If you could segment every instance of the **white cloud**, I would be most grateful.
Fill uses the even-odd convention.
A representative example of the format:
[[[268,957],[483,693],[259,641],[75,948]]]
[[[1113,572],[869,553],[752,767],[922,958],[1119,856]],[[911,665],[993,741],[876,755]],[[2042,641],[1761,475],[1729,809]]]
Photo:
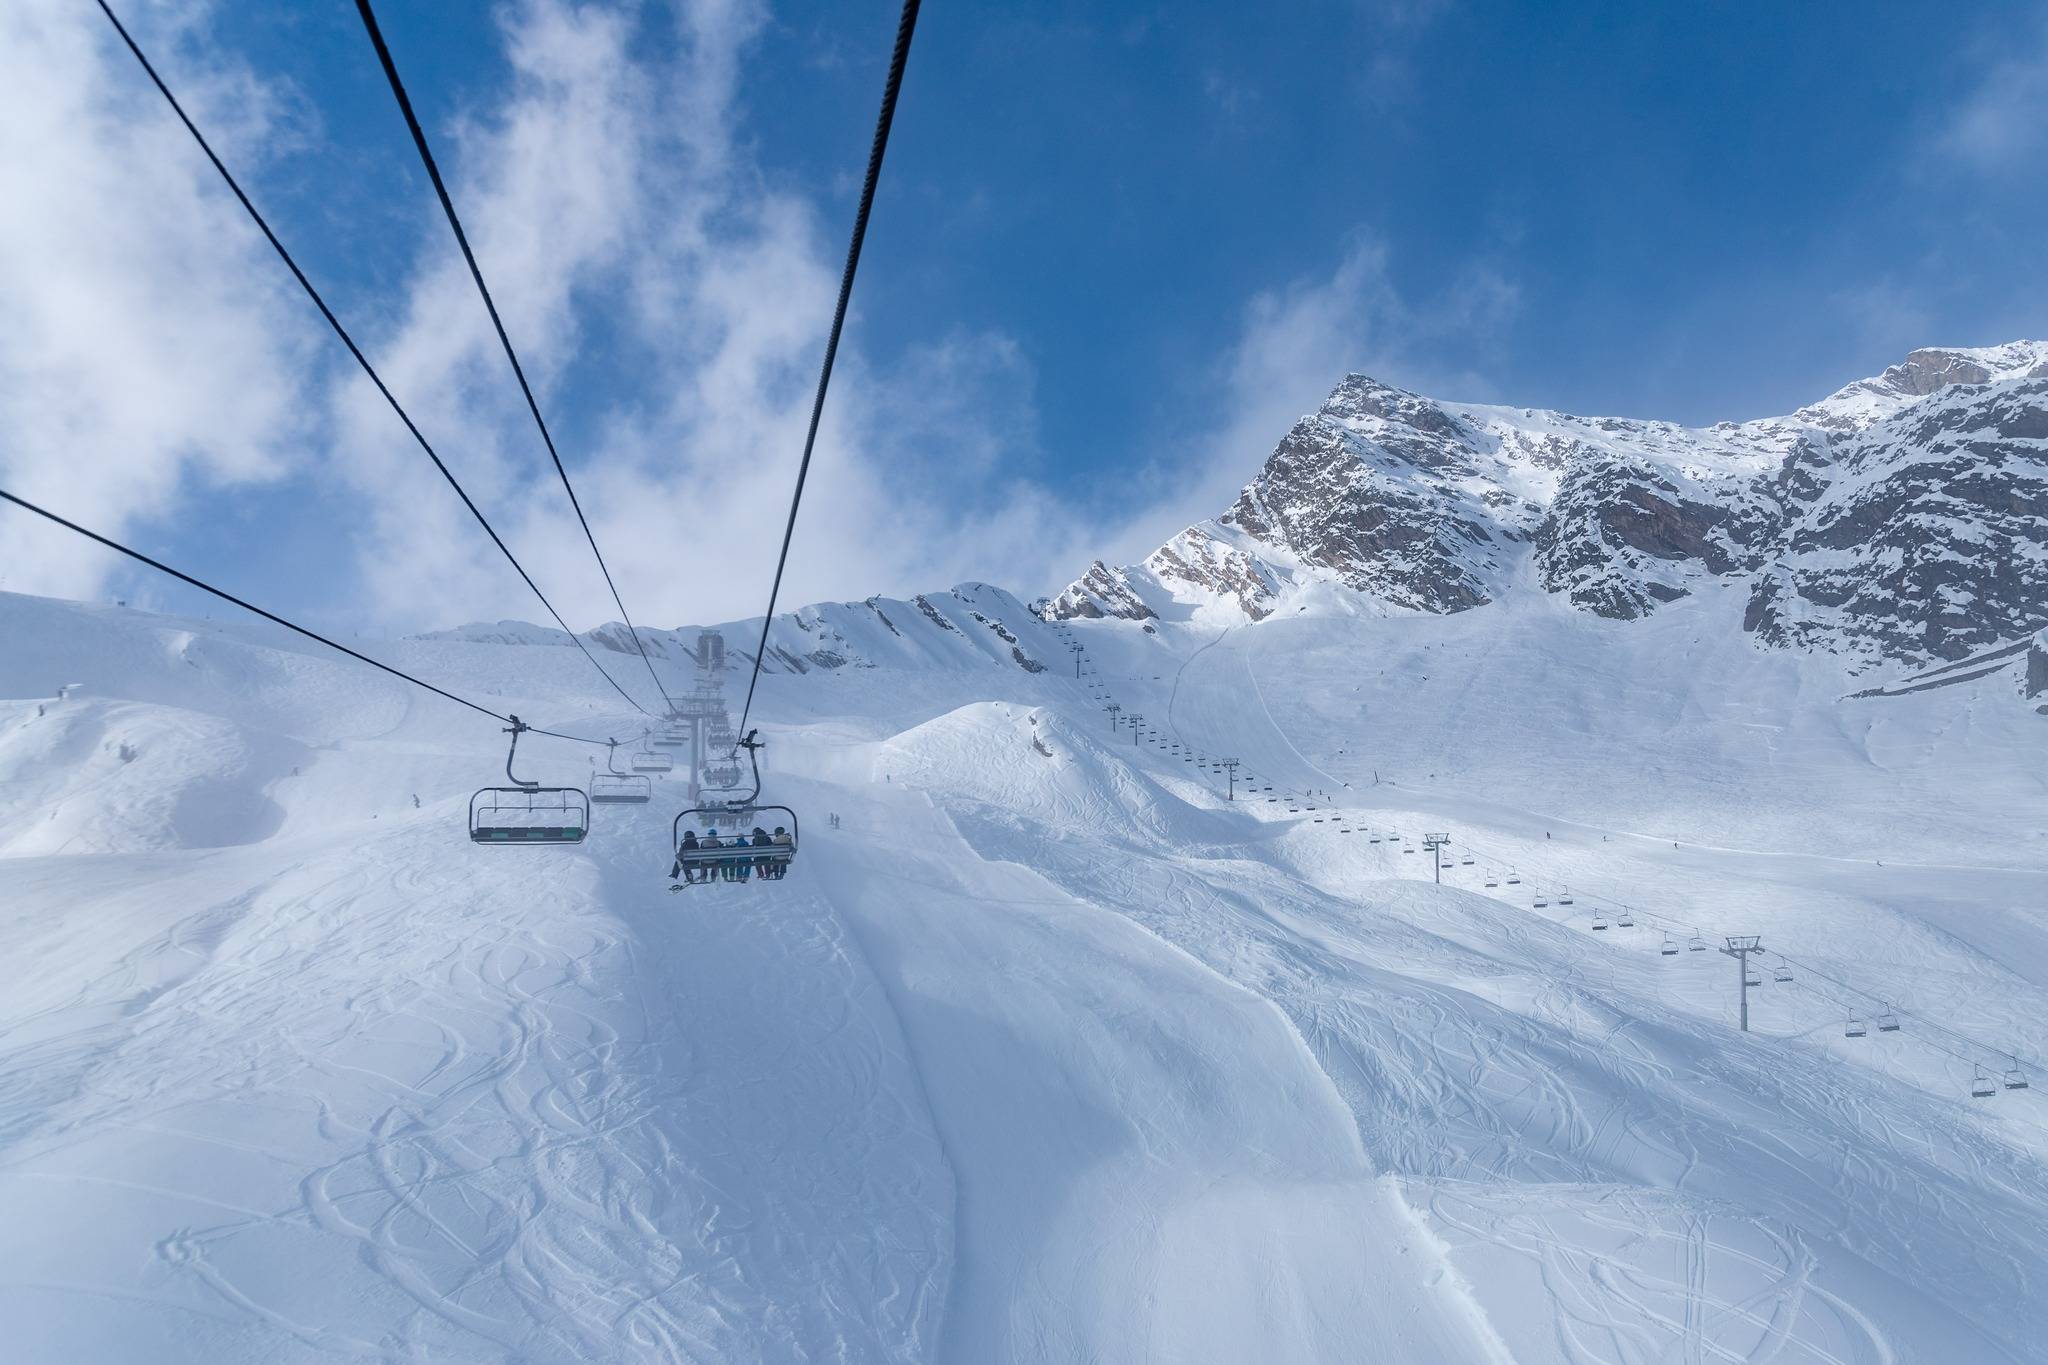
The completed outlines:
[[[262,482],[286,473],[304,434],[299,405],[312,339],[267,250],[96,9],[64,0],[17,0],[0,13],[0,404],[0,484],[117,536],[199,490]],[[275,93],[233,65],[189,74],[186,47],[200,16],[188,11],[174,28],[160,21],[148,29],[168,75],[202,125],[218,125],[222,154],[241,157],[282,130]],[[115,565],[89,544],[10,509],[0,517],[0,587],[18,591],[82,594],[98,591]]]
[[[1102,553],[1114,562],[1142,555],[1193,521],[1222,513],[1294,423],[1317,408],[1346,373],[1359,372],[1434,396],[1482,401],[1492,396],[1489,386],[1467,365],[1437,363],[1442,352],[1469,357],[1512,319],[1519,295],[1513,283],[1488,267],[1469,268],[1437,296],[1417,303],[1395,286],[1386,249],[1370,237],[1355,237],[1329,274],[1298,279],[1255,296],[1246,307],[1237,339],[1219,364],[1215,400],[1201,428],[1153,461],[1144,509],[1104,535]]]
[[[550,411],[565,404],[583,319],[602,312],[608,343],[646,401],[619,407],[580,440],[555,427],[583,503],[637,621],[654,626],[758,613],[773,567],[836,288],[845,223],[821,220],[812,203],[770,188],[736,139],[732,83],[763,17],[755,5],[684,6],[673,37],[647,43],[634,15],[537,0],[511,13],[504,24],[515,77],[504,105],[474,112],[443,161],[486,274],[505,298],[507,322]],[[963,331],[932,340],[883,370],[862,353],[858,296],[812,471],[782,604],[914,590],[976,574],[1037,582],[1079,553],[1081,533],[1041,491],[999,474],[1035,441],[1030,367],[1009,338]],[[376,351],[377,364],[467,485],[497,491],[486,508],[573,625],[616,616],[459,263],[422,194],[423,256],[395,331]],[[440,624],[449,616],[539,612],[384,411],[352,381],[338,405],[356,491],[374,508],[364,574],[388,617]]]
[[[1981,172],[1996,172],[2038,161],[2038,154],[2048,147],[2048,24],[2035,23],[2031,33],[2004,36],[1998,55],[1989,60],[1981,78],[1947,114],[1932,145],[1937,155]]]
[[[847,223],[769,181],[736,121],[735,83],[766,15],[755,0],[698,0],[669,10],[523,0],[499,16],[511,77],[430,137],[629,608],[648,626],[709,622],[758,612],[773,567],[836,286]],[[357,532],[362,616],[404,629],[542,612],[359,374],[342,367],[183,139],[61,0],[8,11],[4,61],[37,99],[5,96],[43,121],[4,120],[11,208],[0,210],[0,289],[35,321],[8,339],[0,401],[25,437],[3,456],[30,491],[50,491],[89,452],[94,475],[67,505],[103,525],[168,511],[185,488],[275,478],[301,449],[331,482],[331,500],[308,515]],[[1419,305],[1394,287],[1382,249],[1359,239],[1325,276],[1294,281],[1251,299],[1195,425],[1134,478],[1125,504],[1080,514],[1026,476],[1038,449],[1030,359],[1000,331],[957,328],[881,362],[862,345],[862,308],[887,305],[857,295],[782,597],[784,607],[986,577],[1026,590],[1058,584],[1096,554],[1142,553],[1190,520],[1220,511],[1297,416],[1314,408],[1347,368],[1470,396],[1467,373],[1429,370],[1429,355],[1483,337],[1514,308],[1513,287],[1482,270]],[[572,624],[582,628],[616,615],[424,180],[415,180],[413,259],[385,322],[349,318],[392,388]],[[206,113],[237,89],[259,116],[224,124],[245,154],[297,131],[244,70],[172,71]],[[32,582],[81,592],[75,546]],[[385,154],[411,162],[407,137],[392,111]],[[71,124],[91,130],[58,153],[40,151]],[[592,387],[614,405],[595,417],[576,403]],[[134,213],[128,192],[139,184],[152,212]]]

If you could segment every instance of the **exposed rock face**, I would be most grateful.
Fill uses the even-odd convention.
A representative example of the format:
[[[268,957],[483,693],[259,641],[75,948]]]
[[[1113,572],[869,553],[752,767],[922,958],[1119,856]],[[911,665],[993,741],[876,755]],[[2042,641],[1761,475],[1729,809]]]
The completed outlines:
[[[1527,577],[1585,610],[1622,620],[1641,617],[1713,580],[1749,580],[1745,626],[1769,643],[1876,657],[1952,659],[2029,632],[2048,618],[2048,343],[2022,342],[1969,350],[1926,349],[1787,417],[1693,429],[1662,423],[1433,401],[1354,374],[1317,411],[1294,425],[1227,513],[1183,532],[1140,564],[1117,570],[1099,562],[1045,608],[1048,616],[1150,618],[1224,608],[1256,621],[1303,583],[1332,580],[1390,609],[1448,613],[1489,603]]]
[[[1475,433],[1434,403],[1354,375],[1338,388],[1321,412],[1298,423],[1221,521],[1267,544],[1283,546],[1304,562],[1332,570],[1345,585],[1401,606],[1439,612],[1460,610],[1488,602],[1503,543],[1519,537],[1469,497],[1463,485],[1479,477]]]
[[[1087,572],[1047,605],[1044,614],[1047,619],[1098,618],[1109,617],[1134,620],[1149,619],[1155,614],[1137,595],[1131,586],[1127,572],[1110,568],[1100,560],[1096,560]]]
[[[1199,528],[1189,528],[1148,557],[1144,566],[1161,582],[1170,587],[1191,589],[1234,602],[1247,618],[1257,620],[1271,613],[1276,586],[1250,552],[1229,544]]]

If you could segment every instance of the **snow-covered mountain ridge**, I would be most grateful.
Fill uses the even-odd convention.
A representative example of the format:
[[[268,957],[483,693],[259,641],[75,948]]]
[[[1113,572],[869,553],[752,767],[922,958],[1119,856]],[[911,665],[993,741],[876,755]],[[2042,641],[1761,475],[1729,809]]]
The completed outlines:
[[[2048,342],[2022,341],[1980,349],[1927,349],[1787,416],[1691,429],[1670,423],[1438,401],[1351,374],[1317,412],[1298,420],[1227,512],[1179,533],[1139,564],[1115,569],[1099,560],[1044,608],[1052,618],[1205,619],[1220,625],[1265,618],[1310,585],[1339,584],[1379,609],[1448,613],[1484,605],[1527,586],[1604,617],[1635,620],[1715,579],[1742,579],[1749,589],[1741,626],[1769,644],[1840,653],[1856,661],[1954,659],[2040,628],[2048,598]]]

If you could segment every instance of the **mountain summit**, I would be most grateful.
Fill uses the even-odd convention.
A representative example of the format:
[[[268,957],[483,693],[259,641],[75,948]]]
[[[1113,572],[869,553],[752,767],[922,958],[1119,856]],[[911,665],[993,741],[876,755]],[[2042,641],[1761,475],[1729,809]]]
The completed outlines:
[[[2048,342],[2022,341],[1994,347],[1925,349],[1788,416],[1694,428],[1647,420],[1582,417],[1544,410],[1442,402],[1353,373],[1287,434],[1228,511],[1177,534],[1138,565],[1115,569],[1099,561],[1046,606],[1049,617],[1261,619],[1309,585],[1336,584],[1384,610],[1447,613],[1483,606],[1523,587],[1559,595],[1605,618],[1637,619],[1715,579],[1749,582],[1743,626],[1767,643],[1872,658],[1952,659],[2040,627],[2048,604]]]

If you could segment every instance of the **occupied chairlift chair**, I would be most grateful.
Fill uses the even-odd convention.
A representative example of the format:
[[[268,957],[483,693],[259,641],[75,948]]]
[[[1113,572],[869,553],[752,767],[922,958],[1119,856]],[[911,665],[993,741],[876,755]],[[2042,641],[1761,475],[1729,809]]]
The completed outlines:
[[[509,787],[487,787],[473,794],[469,809],[469,831],[472,842],[488,845],[581,844],[589,829],[589,799],[583,790],[572,787],[549,787],[519,779],[512,769],[518,737],[529,728],[515,714],[506,730],[512,736],[505,764]]]
[[[692,885],[705,884],[735,870],[748,874],[761,872],[761,880],[779,880],[797,855],[800,840],[798,818],[788,806],[756,804],[761,789],[757,752],[762,744],[752,732],[736,742],[748,753],[753,777],[752,790],[743,798],[686,809],[678,814],[672,826],[673,874],[685,877],[669,886],[672,893]],[[787,818],[788,842],[760,845],[737,842],[749,834],[748,824],[761,825],[763,814],[776,811]],[[721,839],[732,838],[715,847],[685,846],[682,839],[686,831],[720,829]],[[687,877],[694,870],[707,875],[702,883]]]
[[[617,740],[608,740],[607,772],[592,774],[589,795],[591,802],[599,804],[644,804],[650,801],[652,793],[651,779],[643,775],[620,772],[616,766]]]

